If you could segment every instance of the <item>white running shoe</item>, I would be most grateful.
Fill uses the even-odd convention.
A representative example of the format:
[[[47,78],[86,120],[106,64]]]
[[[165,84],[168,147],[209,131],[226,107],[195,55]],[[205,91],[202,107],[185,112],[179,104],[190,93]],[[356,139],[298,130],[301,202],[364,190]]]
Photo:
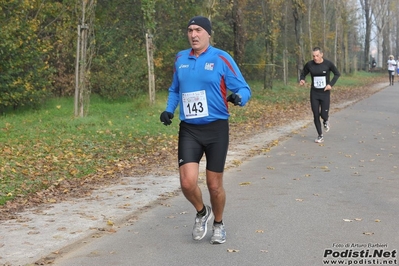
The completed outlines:
[[[226,242],[226,232],[225,227],[223,223],[219,224],[214,224],[213,227],[213,234],[210,241],[211,244],[222,244]]]
[[[204,216],[200,217],[197,215],[195,219],[195,223],[194,223],[192,235],[193,239],[198,241],[203,239],[207,232],[207,224],[209,220],[213,218],[213,215],[212,210],[210,206],[205,206],[206,210],[206,214]]]
[[[324,142],[324,140],[323,136],[318,136],[315,140],[316,143],[320,143]]]
[[[330,129],[330,124],[328,120],[324,122],[323,123],[325,131],[326,132],[328,132]]]

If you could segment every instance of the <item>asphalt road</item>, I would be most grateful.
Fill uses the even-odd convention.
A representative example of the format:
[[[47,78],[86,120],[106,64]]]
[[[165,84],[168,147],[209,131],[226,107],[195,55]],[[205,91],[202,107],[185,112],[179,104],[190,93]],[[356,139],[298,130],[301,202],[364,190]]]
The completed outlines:
[[[211,231],[200,243],[190,239],[195,212],[182,195],[164,199],[155,206],[142,213],[138,219],[113,233],[106,234],[99,238],[88,238],[82,243],[61,251],[54,264],[59,266],[80,265],[139,265],[143,266],[164,265],[272,265],[297,266],[330,265],[341,260],[341,265],[398,265],[399,231],[399,87],[391,86],[331,116],[331,130],[325,134],[325,143],[315,144],[316,130],[312,124],[292,134],[270,150],[225,173],[225,188],[227,192],[227,202],[224,219],[227,230],[227,243],[220,245],[209,245]],[[204,196],[209,203],[206,187],[202,186]]]

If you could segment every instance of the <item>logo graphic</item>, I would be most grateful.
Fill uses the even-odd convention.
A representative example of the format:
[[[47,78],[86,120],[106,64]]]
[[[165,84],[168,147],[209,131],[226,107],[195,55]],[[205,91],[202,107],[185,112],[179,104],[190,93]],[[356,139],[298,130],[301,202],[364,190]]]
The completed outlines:
[[[323,265],[397,265],[398,262],[397,257],[397,249],[389,248],[387,243],[333,243],[331,248],[325,249],[323,255]]]
[[[205,66],[205,70],[208,70],[213,71],[214,67],[214,63],[206,63]]]

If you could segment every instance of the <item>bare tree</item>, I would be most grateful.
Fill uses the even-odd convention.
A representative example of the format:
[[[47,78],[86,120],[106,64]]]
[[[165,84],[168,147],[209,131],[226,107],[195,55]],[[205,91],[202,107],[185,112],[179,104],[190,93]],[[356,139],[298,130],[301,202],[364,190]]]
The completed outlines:
[[[155,15],[155,0],[143,0],[141,4],[142,5],[142,9],[144,20],[146,25],[145,26],[147,30],[146,37],[147,60],[148,68],[149,93],[149,100],[151,105],[155,104],[155,84],[154,61],[154,54],[155,46],[153,43],[153,32],[155,28],[156,23],[154,13]]]
[[[390,46],[388,22],[389,22],[389,10],[388,6],[389,0],[376,0],[371,3],[371,12],[374,19],[373,24],[377,30],[376,34],[377,38],[378,48],[377,46],[378,51],[378,55],[379,65],[384,65],[383,63],[388,56],[388,54],[392,52]]]
[[[285,5],[285,12],[283,20],[284,30],[284,42],[283,61],[283,74],[284,84],[287,85],[288,81],[288,3],[286,0]]]
[[[262,1],[262,10],[264,21],[263,23],[264,27],[265,39],[266,57],[265,59],[266,63],[264,71],[264,89],[273,89],[273,80],[275,79],[276,71],[276,57],[278,44],[278,40],[280,35],[280,23],[282,16],[281,10],[282,8],[282,0],[269,0],[265,1]]]
[[[246,0],[234,0],[232,12],[233,19],[234,39],[234,58],[237,64],[240,65],[245,62],[244,61],[245,43],[246,38],[246,34],[244,26],[244,15],[243,8],[244,8],[246,4]]]
[[[326,50],[327,46],[326,44],[327,36],[326,31],[327,17],[326,0],[323,0],[323,50]]]
[[[76,54],[75,79],[75,88],[74,111],[75,117],[84,117],[88,112],[90,96],[89,76],[92,58],[94,54],[94,28],[93,23],[95,16],[95,0],[78,0],[77,4],[77,8],[81,7],[81,14],[80,23],[78,27],[77,49]]]
[[[394,11],[394,14],[396,14],[395,19],[396,22],[394,26],[395,26],[394,36],[396,37],[395,41],[396,47],[395,54],[398,55],[399,55],[399,4],[397,4],[393,6],[397,9]]]
[[[362,8],[365,20],[365,26],[366,26],[365,30],[364,49],[363,54],[364,52],[363,59],[363,64],[362,69],[364,69],[365,70],[369,63],[370,59],[370,48],[371,32],[372,24],[371,15],[372,15],[370,3],[371,0],[359,0]]]
[[[313,0],[308,0],[308,5],[307,9],[308,13],[308,26],[309,44],[310,54],[312,54],[313,45],[312,32],[312,10],[313,10],[312,6]]]
[[[292,0],[293,9],[294,25],[295,31],[296,45],[295,53],[296,51],[296,56],[297,78],[299,82],[299,80],[301,71],[302,71],[304,64],[305,59],[304,58],[304,54],[303,33],[302,24],[304,12],[305,12],[305,6],[302,0]]]

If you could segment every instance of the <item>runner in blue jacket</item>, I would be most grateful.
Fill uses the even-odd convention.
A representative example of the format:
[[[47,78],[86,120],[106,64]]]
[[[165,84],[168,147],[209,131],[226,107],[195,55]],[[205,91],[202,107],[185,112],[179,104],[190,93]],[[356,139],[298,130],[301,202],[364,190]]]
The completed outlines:
[[[251,97],[251,91],[235,62],[229,54],[210,45],[211,32],[211,22],[205,17],[198,16],[191,18],[187,26],[188,36],[191,48],[177,53],[172,83],[170,87],[166,109],[160,116],[161,122],[165,125],[171,125],[175,110],[179,105],[179,115],[180,123],[179,127],[178,160],[181,187],[184,195],[195,208],[197,212],[192,234],[194,240],[201,240],[207,235],[207,224],[214,216],[213,229],[213,234],[210,240],[211,244],[223,244],[226,240],[226,232],[223,220],[223,215],[226,198],[225,191],[223,187],[223,173],[227,154],[229,138],[228,111],[228,101],[239,106],[244,106]],[[201,190],[198,185],[199,163],[204,153],[206,157],[206,179],[212,207],[204,204]],[[228,90],[233,92],[228,96]]]
[[[241,97],[240,106],[244,106],[249,99],[251,95],[249,87],[242,75],[236,64],[229,54],[210,45],[198,58],[192,49],[182,51],[177,54],[174,66],[174,72],[172,85],[169,89],[169,94],[166,112],[174,113],[176,108],[180,103],[180,120],[190,124],[206,124],[220,119],[225,120],[229,117],[227,98],[227,89]]]

